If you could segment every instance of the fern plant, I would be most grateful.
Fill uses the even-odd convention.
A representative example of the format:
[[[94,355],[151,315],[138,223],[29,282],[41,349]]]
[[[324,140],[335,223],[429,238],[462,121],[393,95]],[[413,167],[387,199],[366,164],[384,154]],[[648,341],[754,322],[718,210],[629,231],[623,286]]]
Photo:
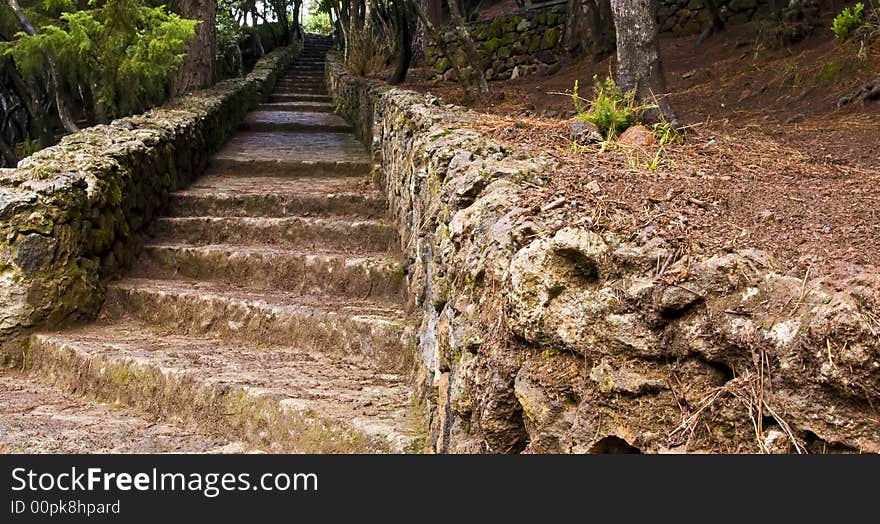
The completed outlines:
[[[851,8],[845,8],[833,19],[832,30],[836,38],[840,41],[845,41],[857,29],[865,23],[864,12],[865,7],[863,3],[858,2]]]
[[[599,82],[598,77],[594,75],[594,96],[590,103],[589,109],[584,111],[581,103],[582,99],[577,94],[578,87],[576,82],[573,97],[575,106],[583,120],[593,123],[606,138],[613,138],[632,126],[638,123],[640,117],[643,112],[655,106],[652,105],[639,105],[635,100],[637,90],[633,89],[624,92],[610,76]]]
[[[74,2],[67,0],[46,0],[33,18],[41,22],[35,35],[17,34],[12,42],[4,43],[0,50],[13,57],[17,68],[25,74],[39,78],[46,74],[45,50],[51,51],[62,71],[62,76],[70,92],[89,92],[97,109],[111,117],[135,113],[164,100],[170,76],[182,61],[188,44],[195,34],[196,21],[185,19],[166,11],[164,7],[150,7],[145,0],[120,0],[92,1],[88,3],[89,9],[78,9]]]

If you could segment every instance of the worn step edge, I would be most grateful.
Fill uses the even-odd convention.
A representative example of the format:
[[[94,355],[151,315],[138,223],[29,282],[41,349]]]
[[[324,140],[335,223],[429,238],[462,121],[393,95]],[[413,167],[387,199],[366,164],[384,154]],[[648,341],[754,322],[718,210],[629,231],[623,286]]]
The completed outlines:
[[[357,193],[335,193],[331,194],[311,193],[289,194],[256,194],[252,193],[218,194],[216,189],[191,189],[184,192],[171,193],[167,213],[174,217],[215,216],[276,217],[280,218],[308,214],[382,219],[387,215],[387,201],[380,195],[368,195]]]
[[[209,166],[209,173],[215,174],[228,173],[236,173],[245,176],[263,176],[308,177],[334,176],[341,177],[363,177],[370,174],[372,165],[369,160],[295,160],[280,158],[241,158],[233,156],[225,157],[218,154],[211,158]]]
[[[224,245],[197,246],[174,244],[148,244],[144,249],[143,257],[130,276],[166,279],[184,278],[242,285],[249,289],[261,290],[270,289],[293,291],[303,294],[327,294],[335,296],[361,298],[379,297],[402,300],[404,296],[404,275],[402,263],[393,259],[357,257],[334,254],[313,254],[286,250]]]
[[[304,112],[310,112],[331,113],[335,111],[335,106],[329,103],[313,102],[314,103],[306,102],[304,103],[267,103],[258,105],[256,110],[271,111]]]
[[[238,125],[238,129],[242,131],[263,132],[272,132],[279,131],[309,133],[344,132],[351,132],[352,126],[347,123],[320,123],[298,122],[247,121],[243,121]]]
[[[92,453],[108,454],[127,453],[242,453],[253,450],[251,446],[239,441],[233,442],[169,424],[157,424],[155,418],[137,409],[126,409],[104,398],[71,394],[52,386],[40,372],[12,371],[0,372],[0,454],[11,453],[44,454],[73,453],[81,454]]]
[[[291,293],[257,292],[202,285],[194,286],[185,282],[164,280],[126,279],[109,284],[106,303],[100,314],[109,320],[131,318],[184,335],[213,337],[244,342],[297,348],[356,359],[364,364],[384,369],[397,369],[406,361],[412,335],[412,330],[401,311],[388,305],[351,299],[336,305],[339,311],[332,310],[332,297],[311,298],[311,303]]]
[[[349,220],[337,218],[302,217],[293,216],[289,217],[164,217],[154,220],[149,231],[155,239],[167,242],[186,243],[197,245],[215,244],[270,245],[312,249],[322,248],[334,251],[357,251],[361,253],[388,253],[398,245],[397,232],[390,223],[382,220]]]
[[[305,93],[303,94],[274,94],[270,95],[269,100],[271,102],[293,102],[297,101],[314,102],[331,102],[332,98],[328,95],[314,94]]]
[[[271,96],[300,95],[329,95],[325,86],[321,85],[315,85],[309,86],[300,84],[295,86],[277,86]]]
[[[423,437],[395,432],[377,432],[369,419],[340,420],[323,417],[300,399],[284,399],[275,394],[244,386],[233,386],[206,382],[184,370],[163,367],[126,357],[116,358],[89,354],[88,349],[53,335],[36,334],[31,337],[30,363],[47,378],[59,386],[83,394],[115,399],[122,404],[144,410],[163,419],[175,419],[226,438],[237,439],[278,452],[319,453],[367,453],[388,452],[397,453],[418,452],[422,446]]]

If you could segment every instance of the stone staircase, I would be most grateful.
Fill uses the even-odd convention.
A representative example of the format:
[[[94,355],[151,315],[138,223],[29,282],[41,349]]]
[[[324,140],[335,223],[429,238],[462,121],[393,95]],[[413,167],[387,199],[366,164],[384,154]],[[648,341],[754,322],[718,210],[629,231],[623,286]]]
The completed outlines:
[[[386,203],[369,181],[371,158],[351,133],[350,124],[335,115],[322,81],[328,41],[309,35],[302,54],[278,83],[274,93],[242,122],[239,130],[213,158],[209,170],[188,189],[172,194],[166,215],[154,223],[141,257],[127,277],[109,284],[107,300],[96,322],[73,329],[32,335],[28,374],[0,375],[0,443],[6,450],[103,452],[132,450],[120,440],[139,442],[134,450],[202,452],[256,450],[271,452],[418,452],[425,444],[407,382],[405,361],[416,341],[403,310],[404,268],[397,255],[397,230],[385,219]],[[30,391],[31,400],[11,406],[7,399],[19,398],[17,391]]]

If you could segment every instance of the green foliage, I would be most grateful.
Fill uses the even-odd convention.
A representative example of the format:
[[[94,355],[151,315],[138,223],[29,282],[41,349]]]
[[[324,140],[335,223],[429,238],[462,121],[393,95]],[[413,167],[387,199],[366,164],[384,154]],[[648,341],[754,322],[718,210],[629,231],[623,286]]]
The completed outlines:
[[[243,32],[233,16],[233,10],[237,4],[237,0],[219,0],[216,21],[216,61],[221,77],[239,76],[242,72],[242,59],[239,44],[243,36]]]
[[[582,104],[583,100],[577,95],[579,85],[575,84],[573,99],[580,118],[596,125],[602,134],[608,139],[616,136],[630,127],[638,123],[641,113],[651,107],[639,105],[635,102],[636,90],[632,89],[624,93],[611,77],[607,77],[604,81],[599,81],[597,76],[594,76],[594,97],[590,101],[589,109],[584,112]]]
[[[330,18],[328,14],[324,12],[320,12],[316,13],[311,13],[308,19],[305,23],[304,30],[309,33],[328,34],[332,33],[332,28]]]
[[[52,53],[61,70],[61,74],[70,92],[90,92],[97,108],[110,117],[134,113],[164,100],[170,76],[183,59],[187,44],[194,35],[196,21],[188,20],[167,12],[164,7],[150,7],[142,0],[90,0],[89,9],[77,10],[70,0],[44,0],[40,6],[43,10],[36,19],[50,21],[39,26],[36,36],[17,33],[13,42],[4,45],[4,52],[12,56],[18,69],[25,74],[40,77],[46,74],[45,51]]]
[[[852,8],[845,8],[833,19],[832,30],[838,40],[843,41],[849,38],[851,34],[865,23],[864,12],[865,5],[860,2],[855,4]]]

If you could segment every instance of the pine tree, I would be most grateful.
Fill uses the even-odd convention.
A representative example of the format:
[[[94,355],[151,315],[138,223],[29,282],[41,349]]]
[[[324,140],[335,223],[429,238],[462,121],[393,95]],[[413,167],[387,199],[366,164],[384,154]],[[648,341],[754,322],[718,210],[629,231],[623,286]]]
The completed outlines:
[[[12,56],[18,69],[25,75],[46,76],[53,66],[46,56],[54,57],[61,80],[58,87],[62,92],[79,94],[89,106],[88,110],[100,120],[138,112],[165,99],[170,76],[183,60],[186,45],[194,36],[195,22],[167,12],[163,7],[149,7],[141,0],[108,0],[102,3],[93,3],[90,9],[78,10],[72,0],[46,0],[35,13],[45,22],[36,27],[33,33],[19,32],[12,42],[5,44],[5,53]]]

